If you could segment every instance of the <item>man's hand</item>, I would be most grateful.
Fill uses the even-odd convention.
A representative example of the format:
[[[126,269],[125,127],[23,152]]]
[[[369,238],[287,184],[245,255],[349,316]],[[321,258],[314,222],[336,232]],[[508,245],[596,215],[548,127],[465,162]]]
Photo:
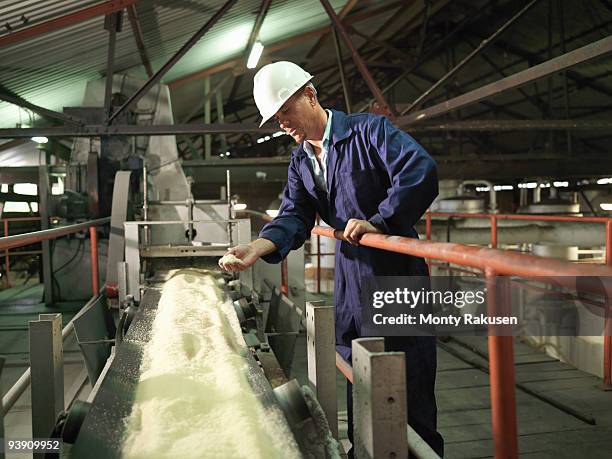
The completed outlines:
[[[226,271],[236,272],[243,271],[253,265],[259,258],[277,250],[275,244],[265,238],[260,238],[253,241],[249,244],[241,244],[228,249],[227,254],[219,260],[219,266]],[[230,259],[236,257],[238,261]],[[228,255],[233,255],[233,257],[228,257]]]
[[[382,233],[382,231],[376,227],[366,220],[350,219],[347,224],[345,229],[343,235],[350,244],[358,245],[361,238],[364,234],[369,233]]]
[[[225,256],[219,260],[219,266],[226,271],[235,272],[243,271],[255,263],[259,258],[259,256],[254,248],[250,245],[241,244],[230,248]],[[228,257],[228,255],[233,255],[234,257]],[[235,260],[230,259],[235,257]]]

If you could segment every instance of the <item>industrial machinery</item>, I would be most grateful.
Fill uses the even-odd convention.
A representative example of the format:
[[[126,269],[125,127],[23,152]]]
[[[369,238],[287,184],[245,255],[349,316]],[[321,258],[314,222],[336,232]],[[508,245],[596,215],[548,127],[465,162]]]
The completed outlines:
[[[338,457],[338,447],[313,392],[288,379],[296,337],[303,328],[303,251],[292,254],[291,288],[280,295],[281,270],[279,265],[246,270],[238,275],[222,273],[217,263],[230,246],[251,241],[250,220],[233,217],[230,173],[218,199],[194,199],[191,188],[193,181],[183,173],[174,137],[125,137],[75,140],[62,172],[63,194],[51,196],[47,162],[38,167],[41,221],[62,225],[111,214],[110,231],[92,228],[92,241],[79,234],[52,244],[42,243],[46,301],[88,298],[93,288],[94,296],[71,322],[93,390],[87,401],[78,400],[58,416],[52,436],[63,438],[67,446],[62,454],[71,457],[106,457],[219,457],[219,449],[232,444],[231,457]],[[159,441],[158,450],[142,449],[134,437],[143,421],[168,418],[168,411],[135,419],[153,399],[163,404],[172,396],[180,414],[172,423],[194,427],[188,439],[199,447],[185,449],[185,439]],[[160,85],[137,103],[124,121],[133,125],[173,123],[168,87]],[[68,113],[98,123],[105,116],[100,106],[106,90],[104,79],[88,83],[82,107],[67,108]],[[121,104],[142,82],[117,75],[112,83],[113,104]],[[101,270],[100,286],[79,275],[89,253],[107,267]],[[169,358],[157,366],[162,370],[174,365],[172,374],[149,379],[153,358],[175,352],[187,360]],[[150,380],[167,381],[156,389],[174,389],[174,393],[153,394]],[[181,308],[168,299],[177,282],[184,282],[179,289]],[[197,326],[210,315],[218,326]],[[50,425],[63,402],[53,403]],[[212,399],[222,400],[207,414]],[[241,402],[228,397],[230,393],[241,395]],[[192,281],[200,290],[185,287]],[[209,433],[220,433],[216,442]],[[191,323],[189,333],[181,328]]]
[[[131,438],[130,416],[142,409],[142,392],[157,400],[169,395],[151,396],[147,380],[142,375],[150,365],[148,347],[160,345],[153,343],[155,332],[164,322],[176,327],[174,320],[192,306],[203,307],[187,321],[219,307],[228,325],[223,333],[239,336],[232,348],[239,356],[238,373],[220,375],[228,389],[237,381],[244,381],[252,404],[260,406],[265,417],[266,432],[254,435],[272,438],[271,429],[283,440],[284,457],[337,457],[338,450],[315,398],[303,393],[297,381],[288,381],[286,375],[291,364],[293,345],[301,325],[301,311],[288,301],[280,301],[281,295],[275,285],[268,285],[269,299],[265,302],[262,293],[253,288],[253,273],[250,268],[236,276],[220,272],[217,262],[230,246],[251,241],[250,220],[233,218],[230,202],[195,200],[187,188],[185,200],[148,200],[151,192],[145,166],[143,178],[143,221],[126,221],[130,181],[130,172],[119,172],[115,178],[107,270],[107,286],[99,300],[86,307],[74,320],[75,333],[84,357],[90,381],[94,387],[87,403],[80,402],[58,419],[55,433],[74,445],[69,450],[70,457],[88,457],[93,448],[103,457],[139,457],[128,452],[126,444]],[[178,272],[188,279],[204,279],[220,291],[218,300],[211,303],[210,310],[203,306],[201,293],[182,289],[184,307],[159,317],[161,309],[160,300]],[[180,387],[174,394],[179,403],[193,404],[195,386],[205,393],[214,393],[214,383],[197,386],[190,373],[190,386],[175,372],[169,378],[170,387]],[[213,336],[213,328],[205,326],[188,332],[190,343],[209,343],[197,359],[213,358],[209,354],[221,351],[219,344],[228,340]],[[206,457],[206,450],[214,456],[214,445],[200,438],[201,450],[191,452],[192,457]],[[252,451],[243,451],[244,456],[268,457],[269,450],[252,447]],[[223,416],[232,417],[233,403],[225,403]],[[237,430],[235,443],[240,444],[247,432]],[[173,339],[164,339],[163,348],[170,351]],[[172,444],[161,444],[166,453],[178,447]],[[197,424],[195,420],[181,419],[186,425]],[[232,361],[236,356],[227,354],[222,361]],[[168,336],[183,333],[177,328]],[[179,352],[185,352],[184,345],[180,344]],[[234,413],[240,419],[244,414]]]

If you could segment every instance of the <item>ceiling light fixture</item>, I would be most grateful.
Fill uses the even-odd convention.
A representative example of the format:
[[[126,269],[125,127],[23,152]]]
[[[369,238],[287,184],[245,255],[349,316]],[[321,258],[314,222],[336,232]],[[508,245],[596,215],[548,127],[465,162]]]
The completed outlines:
[[[255,69],[261,56],[264,48],[263,44],[258,41],[253,44],[247,62],[247,68],[251,69]]]

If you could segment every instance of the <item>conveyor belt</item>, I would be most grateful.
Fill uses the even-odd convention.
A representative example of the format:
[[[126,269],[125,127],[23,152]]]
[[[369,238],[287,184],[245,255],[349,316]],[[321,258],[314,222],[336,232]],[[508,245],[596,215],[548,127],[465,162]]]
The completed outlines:
[[[78,458],[92,457],[94,450],[96,457],[111,458],[121,458],[121,450],[126,431],[126,418],[130,415],[140,375],[140,369],[145,347],[149,340],[161,292],[159,288],[153,287],[146,289],[138,311],[122,343],[118,348],[116,355],[95,398],[91,409],[83,424],[76,442],[71,451],[71,457]],[[267,410],[276,410],[282,416],[281,411],[272,392],[272,388],[252,355],[248,353],[247,362],[248,366],[247,377],[254,393]],[[289,427],[286,425],[286,434],[291,435]]]

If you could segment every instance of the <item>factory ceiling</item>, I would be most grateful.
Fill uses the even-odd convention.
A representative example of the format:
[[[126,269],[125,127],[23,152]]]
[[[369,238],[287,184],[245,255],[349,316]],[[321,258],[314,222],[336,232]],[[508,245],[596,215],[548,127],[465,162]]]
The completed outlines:
[[[265,45],[260,64],[285,59],[299,63],[313,74],[323,106],[346,110],[346,92],[352,111],[377,110],[386,105],[398,124],[414,135],[449,171],[468,170],[482,166],[482,173],[495,173],[494,163],[516,161],[528,172],[530,159],[543,168],[554,165],[557,173],[572,173],[572,164],[580,164],[580,174],[605,175],[612,173],[609,144],[612,134],[612,3],[608,0],[565,1],[561,0],[411,0],[387,1],[365,0],[245,0],[231,1],[175,0],[129,0],[95,1],[58,0],[45,2],[11,1],[0,4],[0,98],[25,107],[0,102],[0,128],[31,126],[76,126],[62,111],[62,106],[80,106],[86,82],[106,75],[110,32],[105,29],[105,15],[123,9],[122,30],[116,34],[113,72],[147,80],[153,73],[163,73],[158,80],[170,85],[175,123],[204,124],[205,83],[222,95],[224,119],[219,116],[212,96],[212,123],[231,123],[227,136],[233,157],[288,156],[291,146],[284,136],[257,143],[266,133],[244,132],[259,120],[251,95],[253,70],[246,70],[245,61],[254,38]],[[182,156],[190,161],[202,158],[202,137],[197,130],[177,137]],[[210,26],[174,65],[167,65],[173,56],[209,22]],[[341,25],[335,41],[326,5],[330,3]],[[213,136],[213,154],[221,154],[219,136]]]

